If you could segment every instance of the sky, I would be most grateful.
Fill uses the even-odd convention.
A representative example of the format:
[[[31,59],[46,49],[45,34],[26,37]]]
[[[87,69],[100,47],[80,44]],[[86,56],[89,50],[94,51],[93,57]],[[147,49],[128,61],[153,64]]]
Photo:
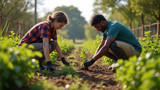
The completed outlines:
[[[81,16],[85,17],[85,18],[88,23],[90,19],[93,14],[93,4],[95,0],[44,0],[41,5],[38,6],[37,11],[39,15],[40,13],[39,17],[40,17],[44,16],[47,12],[52,11],[57,7],[60,6],[64,6],[62,5],[67,6],[73,5],[73,6],[78,8],[78,10],[82,12],[81,15]]]

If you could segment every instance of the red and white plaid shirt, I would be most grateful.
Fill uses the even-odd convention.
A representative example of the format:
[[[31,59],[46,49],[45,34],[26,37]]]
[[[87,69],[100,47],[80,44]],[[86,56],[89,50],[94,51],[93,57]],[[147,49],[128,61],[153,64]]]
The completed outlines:
[[[57,40],[57,35],[56,30],[52,29],[51,26],[50,22],[48,21],[43,21],[45,22],[41,22],[33,26],[23,37],[19,44],[20,47],[23,43],[25,43],[29,44],[34,43],[43,42],[43,39],[44,37],[49,39],[50,42],[51,39],[56,40]]]

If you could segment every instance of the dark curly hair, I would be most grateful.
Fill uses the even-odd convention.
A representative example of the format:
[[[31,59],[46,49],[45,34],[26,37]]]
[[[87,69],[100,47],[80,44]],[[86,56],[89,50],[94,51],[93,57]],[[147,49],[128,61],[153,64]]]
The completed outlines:
[[[107,21],[104,16],[100,14],[97,14],[93,16],[90,22],[91,26],[92,26],[101,22],[102,20]]]

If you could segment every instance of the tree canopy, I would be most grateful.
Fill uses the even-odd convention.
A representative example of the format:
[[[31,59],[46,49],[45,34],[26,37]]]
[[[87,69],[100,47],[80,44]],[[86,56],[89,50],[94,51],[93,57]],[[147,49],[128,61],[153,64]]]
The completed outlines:
[[[113,18],[111,19],[119,19],[117,20],[123,19],[125,25],[131,28],[134,26],[144,24],[144,22],[145,20],[145,23],[152,22],[154,21],[155,23],[155,19],[151,17],[155,17],[158,21],[159,16],[160,17],[159,13],[160,15],[160,3],[159,5],[160,1],[158,0],[96,0],[94,3],[94,11],[97,13],[101,13],[111,15],[109,16]],[[118,12],[120,16],[115,17],[111,16],[117,14]]]
[[[68,34],[69,39],[73,39],[74,42],[77,37],[77,39],[81,39],[85,38],[84,27],[85,23],[86,25],[87,23],[84,17],[82,15],[81,17],[81,12],[78,10],[79,9],[73,6],[63,6],[55,8],[54,12],[55,11],[63,11],[68,15],[70,22],[71,23],[64,28],[68,30],[67,34]]]

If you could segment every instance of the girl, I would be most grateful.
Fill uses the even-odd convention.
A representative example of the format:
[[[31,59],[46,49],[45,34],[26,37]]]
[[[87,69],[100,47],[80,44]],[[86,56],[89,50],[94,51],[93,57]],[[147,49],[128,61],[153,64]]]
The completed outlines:
[[[19,44],[20,47],[23,43],[27,43],[29,46],[30,44],[34,46],[33,52],[34,51],[40,51],[43,55],[43,57],[42,58],[38,58],[39,62],[39,65],[41,70],[45,69],[43,65],[42,66],[42,62],[46,59],[47,63],[47,70],[53,71],[51,60],[49,54],[55,49],[57,52],[63,63],[63,64],[68,65],[70,64],[65,60],[65,59],[59,46],[57,42],[57,35],[56,30],[60,29],[64,26],[69,23],[69,21],[68,17],[65,13],[61,11],[58,11],[52,14],[53,15],[48,15],[47,20],[48,21],[44,21],[37,24],[32,27],[23,37]]]

